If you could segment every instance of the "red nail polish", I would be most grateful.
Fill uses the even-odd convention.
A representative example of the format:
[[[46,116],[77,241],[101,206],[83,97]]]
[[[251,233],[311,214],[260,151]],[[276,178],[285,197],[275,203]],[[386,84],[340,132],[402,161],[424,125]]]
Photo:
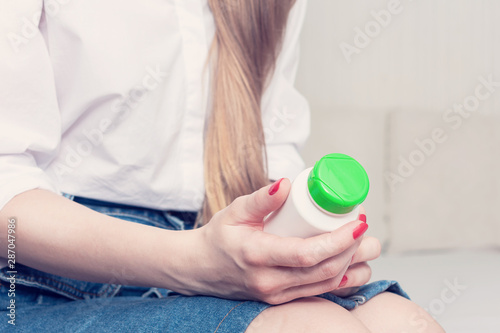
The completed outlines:
[[[353,234],[353,238],[356,239],[358,238],[365,233],[368,228],[368,227],[367,223],[361,223],[354,229]]]
[[[341,288],[347,284],[347,281],[348,279],[346,275],[344,275],[338,287],[339,288]]]
[[[360,214],[358,219],[366,223],[367,219],[366,220],[366,215],[364,214]]]
[[[285,178],[282,178],[280,179],[273,184],[269,189],[269,195],[274,195],[279,189],[279,188],[281,181]]]

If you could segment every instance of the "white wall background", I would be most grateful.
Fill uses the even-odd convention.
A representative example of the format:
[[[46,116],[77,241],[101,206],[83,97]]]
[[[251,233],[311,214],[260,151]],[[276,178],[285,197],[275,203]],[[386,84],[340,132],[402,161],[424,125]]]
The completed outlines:
[[[389,203],[396,197],[408,205],[406,214],[429,207],[412,205],[411,201],[433,205],[418,199],[435,196],[435,200],[457,191],[449,186],[443,191],[438,183],[433,187],[406,187],[407,181],[396,191],[389,191],[383,174],[397,167],[394,156],[407,156],[412,146],[403,144],[394,147],[394,140],[413,142],[429,135],[434,126],[443,126],[440,114],[474,94],[480,76],[500,82],[500,1],[494,0],[350,0],[310,0],[302,37],[301,64],[296,83],[297,87],[309,100],[312,111],[312,136],[302,153],[308,166],[327,152],[344,152],[356,158],[367,168],[371,182],[371,189],[366,204],[371,234],[385,240],[397,236],[391,226],[401,223],[404,215]],[[437,150],[420,169],[432,168],[424,172],[416,171],[412,182],[425,182],[430,179],[427,173],[452,172],[454,163],[462,161],[474,169],[475,163],[467,159],[467,154],[475,149],[470,140],[451,140],[439,148],[446,152],[460,144],[455,159],[444,159]],[[391,15],[390,22],[378,32],[371,30],[374,37],[347,61],[339,46],[344,42],[355,47],[356,28],[375,27],[372,11],[378,12],[398,3],[398,14]],[[500,86],[473,111],[484,121],[467,122],[463,127],[471,137],[480,132],[485,121],[494,123],[491,136],[500,131],[497,118],[490,115],[500,115]],[[423,127],[421,135],[413,133],[411,137],[404,138],[405,127],[412,128],[411,118],[417,114],[430,114],[428,131]],[[481,209],[482,204],[494,205],[500,203],[500,184],[490,190],[486,201],[475,201],[473,207],[467,208],[469,213]],[[432,223],[453,223],[456,218],[453,214],[454,206],[448,199],[444,214],[435,214],[440,218]],[[495,236],[484,245],[500,244],[500,219],[491,215],[490,228]],[[488,148],[484,153],[491,155],[491,163],[499,163],[500,148],[485,137]],[[477,176],[498,178],[495,171],[482,171],[479,167]],[[393,117],[400,112],[413,112],[405,125],[405,117],[396,116],[396,124]],[[390,126],[399,126],[397,137],[391,134]],[[455,205],[465,207],[467,202],[458,200]],[[462,221],[464,233],[470,232],[465,226],[469,221]],[[476,182],[474,176],[466,181]],[[425,120],[419,119],[421,128]]]

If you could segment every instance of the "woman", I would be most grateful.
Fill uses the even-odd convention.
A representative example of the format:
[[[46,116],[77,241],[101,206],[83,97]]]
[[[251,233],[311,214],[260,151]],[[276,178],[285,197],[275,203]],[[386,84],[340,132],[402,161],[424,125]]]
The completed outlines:
[[[306,101],[292,88],[297,59],[297,43],[306,1],[234,1],[164,0],[54,1],[33,0],[9,2],[0,19],[6,39],[1,46],[1,72],[0,208],[2,257],[10,259],[1,271],[1,308],[9,319],[1,322],[2,328],[19,328],[29,331],[78,331],[266,332],[304,330],[332,332],[355,331],[442,331],[429,315],[405,298],[398,285],[388,280],[356,290],[351,288],[368,282],[371,273],[366,262],[379,256],[380,245],[375,239],[361,236],[367,227],[365,214],[337,231],[309,239],[280,238],[262,232],[262,218],[283,204],[290,188],[289,179],[304,168],[295,147],[307,137],[308,113]],[[15,240],[7,237],[7,230],[15,230]],[[196,217],[202,227],[193,229]],[[270,185],[270,179],[281,179]]]

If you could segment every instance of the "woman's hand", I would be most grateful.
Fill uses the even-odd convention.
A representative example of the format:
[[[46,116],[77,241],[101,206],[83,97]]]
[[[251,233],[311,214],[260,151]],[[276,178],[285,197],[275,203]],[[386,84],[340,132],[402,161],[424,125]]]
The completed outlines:
[[[197,235],[196,256],[192,272],[193,280],[188,282],[190,286],[188,294],[203,294],[227,298],[260,300],[272,304],[280,304],[297,298],[311,296],[337,289],[361,242],[361,235],[366,229],[363,221],[354,221],[347,224],[333,232],[305,239],[297,238],[284,238],[262,232],[264,217],[281,206],[285,200],[290,189],[290,183],[286,178],[279,185],[279,190],[269,191],[273,185],[267,186],[249,195],[237,198],[231,205],[216,214],[207,225],[194,231]],[[356,269],[351,268],[350,275],[357,276]]]

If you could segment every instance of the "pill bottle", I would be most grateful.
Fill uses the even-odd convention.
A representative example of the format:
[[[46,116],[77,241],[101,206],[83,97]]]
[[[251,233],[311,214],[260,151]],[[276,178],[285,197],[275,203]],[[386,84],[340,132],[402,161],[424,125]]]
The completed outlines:
[[[359,162],[347,155],[336,153],[324,156],[312,167],[301,172],[293,182],[288,196],[284,204],[265,218],[264,223],[264,231],[273,234],[284,237],[298,237],[305,238],[332,231],[349,222],[357,220],[359,215],[359,206],[366,198],[369,188],[369,181],[366,172]]]

